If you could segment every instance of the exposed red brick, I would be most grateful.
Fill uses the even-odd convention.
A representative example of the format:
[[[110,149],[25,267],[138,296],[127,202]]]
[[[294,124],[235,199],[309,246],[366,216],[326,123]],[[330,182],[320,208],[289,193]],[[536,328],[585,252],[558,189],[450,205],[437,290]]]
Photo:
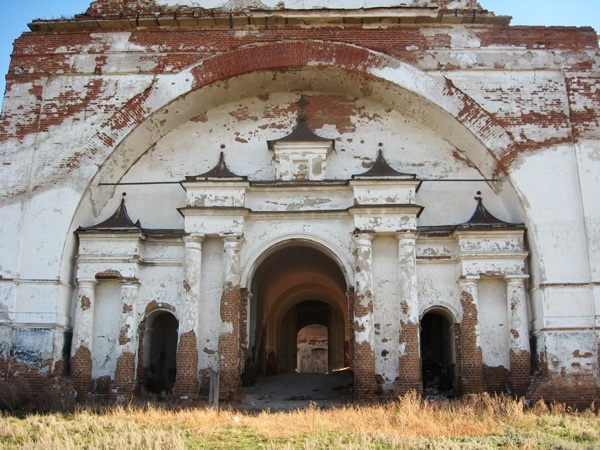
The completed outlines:
[[[111,394],[120,400],[125,401],[131,399],[134,394],[136,386],[135,359],[135,355],[130,352],[124,352],[117,360],[117,362],[114,379],[111,384]]]
[[[177,398],[187,397],[190,399],[196,398],[198,393],[198,363],[197,338],[194,331],[190,331],[180,336],[177,352],[176,366],[177,366],[176,380],[173,390],[173,395]]]
[[[77,393],[79,398],[85,398],[92,390],[92,362],[91,353],[88,348],[82,346],[77,349],[75,354],[71,359],[71,376],[73,380],[73,386]]]
[[[400,345],[404,344],[404,353],[399,359],[400,375],[398,383],[398,392],[403,395],[411,390],[420,393],[423,391],[422,367],[419,341],[420,325],[415,323],[401,322]]]
[[[232,325],[232,332],[227,334],[221,334],[219,338],[219,374],[220,372],[219,395],[220,399],[227,400],[237,399],[241,393],[241,376],[244,361],[240,343],[240,315],[242,307],[242,293],[239,286],[231,286],[225,288],[222,295],[220,308],[221,320]]]
[[[482,353],[482,349],[477,343],[478,312],[472,295],[465,291],[461,291],[461,303],[463,310],[463,319],[461,325],[461,346],[462,368],[461,367],[462,383],[461,388],[462,392],[466,394],[484,392],[484,387]]]

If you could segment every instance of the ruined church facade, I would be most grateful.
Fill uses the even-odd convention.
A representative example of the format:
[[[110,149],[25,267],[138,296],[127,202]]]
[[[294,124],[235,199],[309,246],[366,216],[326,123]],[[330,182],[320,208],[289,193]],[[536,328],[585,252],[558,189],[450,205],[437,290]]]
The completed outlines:
[[[210,380],[218,376],[221,399],[239,399],[244,384],[279,372],[353,370],[355,398],[388,398],[435,384],[456,393],[501,392],[583,405],[600,400],[600,272],[600,207],[599,42],[592,28],[514,27],[475,1],[343,2],[203,2],[202,6],[183,0],[98,0],[74,19],[37,21],[15,42],[0,127],[2,233],[0,271],[0,377],[25,377],[35,384],[69,379],[79,396],[102,395],[121,401],[143,392],[169,392],[178,400],[208,396]]]

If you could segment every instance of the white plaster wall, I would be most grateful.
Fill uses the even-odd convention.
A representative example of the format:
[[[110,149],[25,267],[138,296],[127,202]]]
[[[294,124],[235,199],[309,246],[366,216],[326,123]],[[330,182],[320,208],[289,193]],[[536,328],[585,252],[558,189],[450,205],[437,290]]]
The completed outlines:
[[[201,299],[200,309],[198,342],[199,362],[199,369],[211,369],[218,372],[218,346],[221,329],[220,303],[223,290],[223,241],[219,238],[207,238],[203,244],[202,255]]]
[[[169,264],[179,267],[183,264],[184,256],[184,246],[181,238],[166,238],[168,239],[158,238],[146,237],[142,250],[141,258],[144,263]]]
[[[45,283],[24,281],[18,285],[18,289],[19,301],[15,303],[13,319],[15,323],[40,324],[49,324],[68,325],[68,319],[65,315],[64,307],[59,311],[59,306],[62,306],[62,302],[55,300],[60,298],[62,293],[58,282],[49,282]],[[40,301],[40,299],[48,299],[45,301]]]
[[[399,378],[400,337],[402,302],[407,300],[399,297],[399,287],[398,240],[393,236],[376,236],[372,242],[373,248],[373,262],[372,266],[374,295],[373,302],[374,342],[372,346],[375,357],[375,373],[381,375],[384,380],[383,388],[389,390],[393,388],[393,382]]]
[[[117,349],[119,334],[119,327],[121,322],[122,307],[120,293],[120,283],[114,282],[101,282],[96,286],[94,310],[94,325],[92,341],[92,378],[95,379],[105,375],[114,378],[118,354]]]
[[[597,349],[597,333],[593,330],[573,332],[557,330],[547,332],[538,336],[538,358],[543,351],[547,353],[541,357],[546,358],[549,370],[553,375],[576,374],[585,374],[598,377],[599,373]]]
[[[24,278],[39,280],[56,280],[60,271],[64,244],[67,237],[65,233],[68,229],[79,200],[79,195],[75,190],[68,188],[58,188],[43,191],[30,198],[27,210],[23,220],[19,270],[20,276]]]
[[[7,323],[13,320],[14,303],[15,295],[16,285],[12,283],[2,283],[0,286],[0,323]]]
[[[578,167],[578,172],[581,186],[582,206],[585,222],[585,233],[587,240],[587,255],[590,260],[590,265],[591,279],[596,282],[600,281],[600,202],[598,202],[598,194],[600,191],[600,141],[596,140],[580,140],[575,147],[577,155]],[[600,314],[600,308],[597,313]]]
[[[452,315],[457,323],[462,321],[462,308],[460,304],[460,290],[457,281],[460,275],[459,267],[453,262],[442,262],[418,261],[417,267],[418,289],[419,294],[420,318],[429,309],[433,307],[441,307],[447,309]]]
[[[176,310],[174,315],[180,320],[182,308],[181,294],[183,278],[182,260],[179,263],[157,264],[149,266],[143,266],[140,271],[140,278],[141,282],[138,294],[137,307],[138,314],[143,315],[147,306],[150,302],[155,301],[160,304],[173,306]],[[181,245],[182,250],[184,245]]]
[[[22,226],[22,222],[23,206],[19,201],[12,204],[2,205],[2,215],[3,219],[0,222],[0,236],[11,236],[11,239],[0,239],[0,276],[7,278],[13,278],[18,276],[18,260],[19,248]],[[3,289],[2,283],[0,289]]]
[[[317,187],[297,188],[293,189],[269,188],[260,188],[256,187],[251,189],[251,195],[247,196],[246,206],[254,211],[291,211],[314,210],[326,210],[345,209],[353,205],[352,193],[345,187],[337,189],[320,189]]]
[[[577,285],[572,286],[566,285],[552,285],[543,288],[542,319],[536,323],[536,326],[547,328],[575,328],[579,327],[590,328],[594,326],[595,318],[595,302],[593,294],[594,292],[591,286],[583,285],[585,286]]]
[[[510,327],[508,320],[508,309],[506,299],[506,285],[504,281],[500,279],[489,279],[483,278],[478,281],[479,332],[483,358],[483,364],[492,367],[497,367],[502,366],[508,369],[510,368],[509,339]]]
[[[472,72],[453,71],[446,73],[454,84],[474,99],[484,108],[506,124],[506,128],[512,133],[516,142],[544,142],[554,139],[570,139],[571,127],[569,120],[569,107],[566,84],[563,73],[559,71],[501,71],[480,71],[475,78]],[[544,111],[545,120],[540,120],[539,111]],[[551,57],[547,52],[546,57]]]
[[[511,172],[511,177],[521,196],[529,219],[528,227],[536,247],[537,258],[532,261],[534,272],[539,271],[538,283],[585,283],[590,281],[590,267],[587,255],[587,246],[580,192],[578,170],[573,147],[569,146],[560,146],[537,151],[519,159],[519,163]]]

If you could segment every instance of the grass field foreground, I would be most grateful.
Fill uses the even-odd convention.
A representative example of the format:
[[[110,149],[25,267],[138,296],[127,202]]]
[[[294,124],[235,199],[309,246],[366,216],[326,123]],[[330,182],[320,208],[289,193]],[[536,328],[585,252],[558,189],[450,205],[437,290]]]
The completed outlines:
[[[450,402],[431,402],[411,393],[396,401],[376,405],[354,406],[325,410],[316,407],[288,412],[271,412],[249,413],[228,409],[214,410],[206,408],[178,408],[155,405],[119,407],[109,407],[96,411],[90,408],[81,408],[74,413],[31,414],[20,417],[4,413],[0,418],[0,449],[33,449],[56,450],[85,449],[195,449],[199,448],[222,449],[389,449],[393,448],[462,449],[468,448],[561,449],[600,449],[600,415],[593,409],[580,413],[571,412],[562,405],[547,406],[541,403],[531,408],[524,408],[522,402],[505,396],[477,395]]]

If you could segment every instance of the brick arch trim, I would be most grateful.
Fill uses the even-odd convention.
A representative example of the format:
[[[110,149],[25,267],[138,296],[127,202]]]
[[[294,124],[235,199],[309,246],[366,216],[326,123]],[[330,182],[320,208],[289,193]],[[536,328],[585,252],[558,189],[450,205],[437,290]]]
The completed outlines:
[[[424,316],[429,313],[441,315],[449,321],[451,325],[458,324],[462,323],[462,311],[458,309],[452,304],[449,302],[441,302],[436,304],[429,306],[422,311],[419,316],[419,321],[422,321]]]
[[[147,304],[144,313],[144,320],[149,318],[152,315],[157,312],[166,312],[170,313],[178,320],[176,313],[176,308],[168,303],[160,302],[154,300]]]

